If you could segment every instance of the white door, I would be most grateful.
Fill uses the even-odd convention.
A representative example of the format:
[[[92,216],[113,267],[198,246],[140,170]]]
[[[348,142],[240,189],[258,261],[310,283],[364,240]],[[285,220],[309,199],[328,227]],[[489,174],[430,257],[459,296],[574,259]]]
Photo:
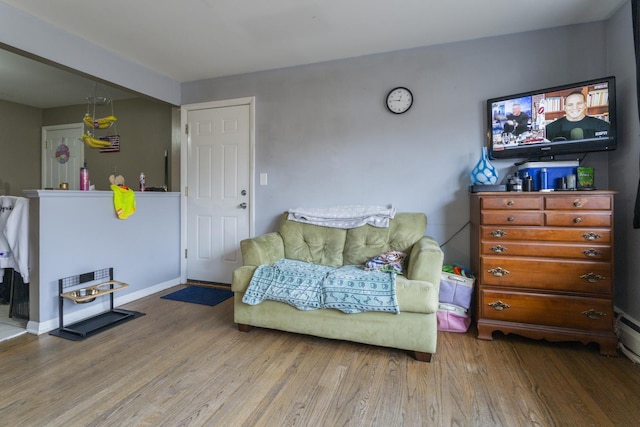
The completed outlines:
[[[188,130],[187,145],[187,223],[187,279],[192,280],[230,284],[233,271],[242,265],[239,242],[249,237],[250,209],[249,203],[250,179],[251,115],[249,105],[232,106],[189,111],[187,117]]]
[[[42,139],[43,143],[42,154],[42,188],[58,188],[60,183],[67,182],[69,190],[79,190],[79,177],[80,169],[84,162],[84,144],[81,139],[83,133],[84,127],[82,123],[64,125],[46,126],[42,128]]]

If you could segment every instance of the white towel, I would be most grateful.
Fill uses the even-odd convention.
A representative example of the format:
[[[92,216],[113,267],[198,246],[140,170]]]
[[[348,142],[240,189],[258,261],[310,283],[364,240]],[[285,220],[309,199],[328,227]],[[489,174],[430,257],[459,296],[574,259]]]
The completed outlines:
[[[0,270],[7,268],[12,268],[21,274],[24,283],[29,283],[29,199],[21,197],[9,196],[0,196],[0,254]]]
[[[325,208],[298,208],[289,210],[288,219],[295,221],[328,227],[349,229],[358,227],[367,224],[377,227],[384,228],[389,227],[389,220],[395,216],[395,209],[392,205],[380,206],[354,205],[347,205]]]

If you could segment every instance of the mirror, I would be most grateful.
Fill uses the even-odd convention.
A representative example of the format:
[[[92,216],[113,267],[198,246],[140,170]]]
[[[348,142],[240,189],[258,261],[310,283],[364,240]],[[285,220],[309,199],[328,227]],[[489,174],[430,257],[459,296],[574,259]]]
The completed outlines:
[[[120,139],[120,152],[102,153],[94,148],[84,147],[84,158],[90,171],[90,179],[97,190],[109,190],[109,174],[124,175],[125,184],[137,190],[137,177],[141,171],[147,175],[147,185],[153,187],[168,186],[170,191],[177,185],[179,173],[176,167],[170,167],[178,164],[179,142],[173,140],[179,133],[174,131],[179,125],[179,109],[169,104],[76,72],[8,48],[0,49],[0,152],[0,194],[22,196],[22,190],[41,188],[43,147],[42,138],[42,127],[81,122],[88,108],[87,97],[102,96],[111,98],[114,115],[118,116],[117,129]],[[165,160],[169,166],[167,171]]]

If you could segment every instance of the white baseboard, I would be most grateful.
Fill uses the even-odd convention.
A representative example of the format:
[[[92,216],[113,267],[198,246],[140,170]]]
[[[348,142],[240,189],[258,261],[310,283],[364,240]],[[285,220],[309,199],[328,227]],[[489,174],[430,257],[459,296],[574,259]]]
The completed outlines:
[[[134,292],[118,297],[117,294],[114,294],[114,306],[119,306],[162,291],[182,283],[179,277],[175,279],[147,287],[138,291]],[[104,302],[91,304],[85,308],[77,311],[65,317],[65,325],[73,323],[109,310],[109,302],[108,298],[103,298]],[[27,324],[27,332],[36,335],[40,335],[46,333],[59,327],[59,322],[58,317],[44,321],[37,322],[35,321],[29,321]]]
[[[615,330],[620,342],[620,348],[623,353],[624,354],[635,363],[640,363],[640,322],[617,308],[615,308],[617,315]]]

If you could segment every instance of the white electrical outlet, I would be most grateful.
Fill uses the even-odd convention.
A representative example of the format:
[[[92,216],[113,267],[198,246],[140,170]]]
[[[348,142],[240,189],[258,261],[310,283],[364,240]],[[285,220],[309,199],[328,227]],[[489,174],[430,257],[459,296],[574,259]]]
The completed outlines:
[[[260,184],[261,186],[265,186],[268,185],[268,177],[267,173],[260,173]]]

